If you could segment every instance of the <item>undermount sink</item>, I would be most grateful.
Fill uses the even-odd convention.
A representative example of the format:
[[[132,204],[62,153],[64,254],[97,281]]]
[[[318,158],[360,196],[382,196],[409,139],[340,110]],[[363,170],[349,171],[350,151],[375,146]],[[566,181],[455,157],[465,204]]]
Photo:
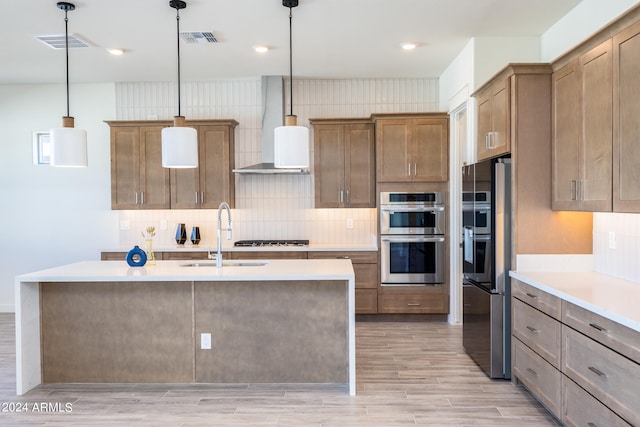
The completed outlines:
[[[223,260],[222,267],[228,266],[229,267],[237,267],[264,266],[268,264],[268,262],[262,261],[244,261],[240,260],[236,261],[230,260]],[[193,262],[189,263],[181,264],[181,267],[217,267],[217,261],[203,261],[201,262]]]

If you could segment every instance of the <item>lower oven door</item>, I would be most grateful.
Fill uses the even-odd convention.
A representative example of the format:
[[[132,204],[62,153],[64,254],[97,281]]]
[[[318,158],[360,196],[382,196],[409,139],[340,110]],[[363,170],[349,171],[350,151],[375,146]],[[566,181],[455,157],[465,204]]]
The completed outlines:
[[[445,282],[445,266],[446,246],[444,236],[381,236],[381,286],[397,285],[426,284],[439,284]]]

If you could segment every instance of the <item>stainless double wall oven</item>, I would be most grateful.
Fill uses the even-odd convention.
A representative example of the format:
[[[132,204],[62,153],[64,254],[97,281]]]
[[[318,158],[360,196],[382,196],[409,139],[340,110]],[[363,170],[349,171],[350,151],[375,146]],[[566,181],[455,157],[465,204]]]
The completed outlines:
[[[446,221],[444,192],[380,192],[381,280],[381,286],[412,286],[445,283],[446,273],[446,246],[445,237]]]

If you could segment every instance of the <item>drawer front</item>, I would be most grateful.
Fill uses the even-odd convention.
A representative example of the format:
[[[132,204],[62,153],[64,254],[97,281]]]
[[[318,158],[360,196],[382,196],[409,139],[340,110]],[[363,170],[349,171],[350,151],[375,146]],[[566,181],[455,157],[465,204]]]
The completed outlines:
[[[163,260],[204,260],[208,259],[208,253],[201,251],[176,251],[174,252],[156,252],[156,257],[161,254]],[[223,252],[223,259],[229,257],[229,252]]]
[[[513,299],[513,334],[557,369],[561,369],[560,361],[561,349],[561,324],[560,322],[533,308],[517,299]]]
[[[558,320],[561,318],[561,299],[515,279],[511,281],[512,285],[512,296],[528,304],[550,316]]]
[[[634,362],[567,326],[563,326],[563,373],[569,377],[591,394],[627,421],[634,425],[640,425],[640,399],[639,395],[640,373],[640,366]]]
[[[530,390],[533,395],[547,407],[556,417],[560,418],[561,412],[561,392],[562,374],[538,355],[517,339],[512,341],[514,350],[512,375],[514,376]]]
[[[307,252],[303,251],[253,251],[237,252],[233,251],[235,252],[230,252],[231,259],[307,259]]]
[[[317,251],[315,252],[309,252],[308,255],[309,259],[329,259],[342,258],[351,259],[353,264],[363,263],[376,264],[378,256],[376,251],[354,251],[350,252],[332,251]]]
[[[376,290],[377,295],[378,279],[378,268],[377,264],[352,264],[354,270],[355,276],[355,288],[367,288]]]
[[[421,294],[387,295],[378,295],[378,313],[431,313],[444,314],[448,313],[448,296],[444,294],[435,294],[429,295]]]
[[[563,415],[562,420],[565,425],[571,427],[582,427],[586,426],[595,427],[629,427],[630,425],[592,396],[585,391],[571,380],[565,377],[563,381]]]
[[[101,260],[104,261],[125,261],[126,259],[127,253],[125,252],[101,252]],[[156,253],[156,259],[157,257],[158,253],[157,255]]]
[[[571,303],[564,301],[563,312],[563,323],[568,325],[599,342],[613,349],[640,364],[640,332],[633,330]]]
[[[377,291],[376,289],[355,289],[355,314],[375,314],[378,312],[377,307],[378,302]]]

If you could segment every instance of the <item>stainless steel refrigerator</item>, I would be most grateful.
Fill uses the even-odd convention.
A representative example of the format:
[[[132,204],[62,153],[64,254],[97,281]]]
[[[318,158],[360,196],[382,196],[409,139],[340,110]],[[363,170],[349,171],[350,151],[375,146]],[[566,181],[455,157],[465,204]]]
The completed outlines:
[[[483,161],[463,169],[463,302],[463,344],[466,351],[489,377],[509,379],[511,375],[511,335],[510,282],[509,275],[511,256],[511,158],[499,158]]]

